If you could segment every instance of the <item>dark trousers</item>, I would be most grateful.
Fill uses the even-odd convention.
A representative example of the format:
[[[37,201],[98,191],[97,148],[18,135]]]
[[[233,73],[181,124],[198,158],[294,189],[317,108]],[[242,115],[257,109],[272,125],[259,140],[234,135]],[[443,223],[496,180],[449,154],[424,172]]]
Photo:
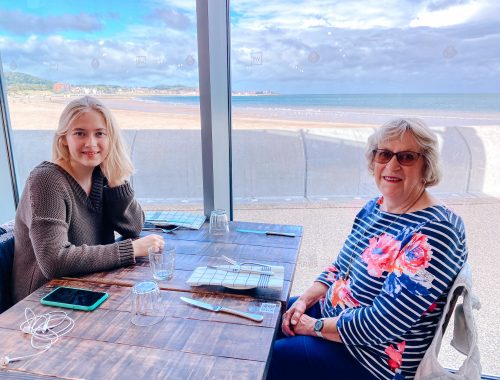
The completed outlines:
[[[292,337],[287,337],[280,331],[274,344],[271,361],[267,377],[268,380],[281,379],[300,379],[304,380],[310,378],[346,379],[361,380],[374,378],[348,351],[344,344],[330,341],[317,337],[299,335]],[[306,314],[314,318],[321,318],[320,304],[317,303],[307,310]],[[287,308],[290,307],[298,297],[294,297],[289,300]]]

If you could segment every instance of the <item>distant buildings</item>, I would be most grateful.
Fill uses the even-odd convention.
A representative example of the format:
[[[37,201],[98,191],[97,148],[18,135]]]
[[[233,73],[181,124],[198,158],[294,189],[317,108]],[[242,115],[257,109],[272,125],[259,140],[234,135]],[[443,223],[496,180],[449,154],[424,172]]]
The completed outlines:
[[[53,92],[58,94],[61,93],[67,93],[71,92],[71,85],[67,83],[56,82],[58,83],[54,83],[52,89]]]

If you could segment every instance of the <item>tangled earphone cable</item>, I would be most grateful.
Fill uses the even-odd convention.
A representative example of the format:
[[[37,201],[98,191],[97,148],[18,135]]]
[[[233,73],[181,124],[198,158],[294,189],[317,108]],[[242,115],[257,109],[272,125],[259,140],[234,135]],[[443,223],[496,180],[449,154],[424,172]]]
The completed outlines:
[[[56,343],[58,339],[71,331],[75,324],[74,320],[65,312],[61,311],[52,311],[41,315],[37,315],[29,308],[25,308],[25,319],[20,326],[20,330],[24,333],[31,335],[31,347],[40,351],[33,354],[23,356],[15,357],[4,356],[0,361],[0,366],[5,366],[12,362],[18,361],[27,358],[36,356],[42,354],[51,348],[52,345]]]

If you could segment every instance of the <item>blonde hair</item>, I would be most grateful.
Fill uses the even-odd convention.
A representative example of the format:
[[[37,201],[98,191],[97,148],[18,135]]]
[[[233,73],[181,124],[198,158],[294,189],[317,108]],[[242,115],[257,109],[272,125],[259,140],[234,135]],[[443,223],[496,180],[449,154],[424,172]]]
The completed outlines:
[[[133,165],[127,150],[125,142],[109,109],[98,99],[88,96],[76,99],[67,104],[60,117],[58,127],[54,136],[52,154],[52,160],[55,162],[62,160],[69,162],[70,158],[68,147],[63,144],[64,138],[70,130],[72,123],[84,113],[92,111],[98,112],[104,118],[110,142],[108,154],[100,165],[100,167],[105,177],[111,182],[122,180],[131,176],[134,171]]]
[[[398,139],[402,140],[405,133],[411,133],[420,148],[420,152],[424,160],[423,179],[426,187],[437,185],[440,181],[442,177],[439,156],[439,146],[437,137],[422,120],[414,118],[402,118],[392,120],[377,129],[369,138],[365,155],[368,162],[368,170],[373,174],[374,167],[373,154],[373,150],[378,149],[378,145],[383,141],[388,141]]]

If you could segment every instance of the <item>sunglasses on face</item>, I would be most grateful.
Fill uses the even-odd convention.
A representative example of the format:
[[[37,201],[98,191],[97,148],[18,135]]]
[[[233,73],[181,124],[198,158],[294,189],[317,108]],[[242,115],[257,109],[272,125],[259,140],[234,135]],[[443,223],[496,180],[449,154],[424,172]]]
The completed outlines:
[[[417,152],[409,151],[392,152],[392,151],[385,149],[375,149],[371,152],[373,152],[373,159],[376,163],[383,164],[387,163],[395,156],[400,165],[406,166],[410,166],[414,165],[422,154]]]

